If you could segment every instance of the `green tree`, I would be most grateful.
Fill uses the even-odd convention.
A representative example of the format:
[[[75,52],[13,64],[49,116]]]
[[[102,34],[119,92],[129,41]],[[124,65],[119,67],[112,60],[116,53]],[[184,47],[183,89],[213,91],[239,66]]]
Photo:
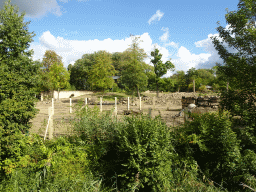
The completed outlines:
[[[244,128],[236,130],[238,137],[241,141],[241,152],[244,154],[249,148],[251,151],[251,156],[256,156],[256,136],[256,96],[256,54],[256,37],[255,20],[256,12],[255,1],[247,0],[241,0],[238,5],[238,10],[229,12],[225,15],[227,23],[231,26],[228,30],[220,26],[217,29],[219,35],[223,42],[222,43],[217,37],[211,37],[216,50],[225,63],[223,65],[217,64],[218,70],[228,78],[230,89],[227,91],[221,91],[221,108],[220,112],[225,109],[229,110],[232,116],[241,116],[240,120],[234,122],[233,126],[239,125]],[[228,47],[236,49],[236,51],[229,52],[223,44],[224,41]],[[253,176],[254,166],[251,166],[246,172]],[[255,165],[252,160],[248,161],[251,165]]]
[[[76,60],[70,71],[70,84],[74,86],[78,90],[92,90],[91,86],[88,81],[89,76],[89,72],[94,64],[95,62],[95,58],[94,60],[95,54],[95,53],[91,54],[84,54],[81,59]]]
[[[25,13],[23,12],[19,17],[18,8],[12,5],[11,5],[10,0],[5,3],[4,7],[0,12],[0,58],[0,116],[0,144],[1,148],[0,155],[0,169],[2,174],[5,166],[14,161],[22,154],[22,145],[20,142],[21,135],[28,132],[31,127],[30,121],[35,115],[38,110],[35,107],[35,101],[36,87],[38,82],[37,75],[39,69],[38,65],[35,65],[31,58],[33,51],[27,51],[29,45],[33,40],[34,34],[29,32],[27,27],[30,22],[23,22]]]
[[[95,53],[95,62],[90,71],[89,70],[89,75],[88,82],[92,85],[92,89],[95,90],[101,90],[102,92],[102,98],[105,90],[113,87],[114,82],[114,79],[111,77],[114,76],[116,72],[112,64],[111,54],[105,51],[97,51],[99,52]]]
[[[46,50],[45,55],[44,53],[43,61],[42,61],[44,68],[45,66],[44,70],[47,72],[49,72],[50,68],[53,64],[57,62],[58,63],[62,63],[63,65],[62,61],[62,57],[58,55],[55,51],[51,50]]]
[[[70,87],[69,81],[70,77],[70,75],[66,68],[64,67],[62,63],[58,63],[56,62],[50,67],[49,71],[49,75],[50,85],[51,90],[58,90],[58,95],[59,93],[59,89],[65,89]]]
[[[185,76],[185,72],[181,70],[182,71],[175,71],[177,72],[170,77],[174,82],[174,86],[176,87],[175,91],[186,91],[187,87]]]
[[[135,36],[132,40],[132,44],[129,46],[131,47],[126,50],[129,52],[130,59],[125,61],[124,68],[121,74],[121,76],[120,80],[127,90],[134,92],[136,89],[138,97],[140,97],[140,93],[139,91],[146,88],[148,83],[148,78],[146,74],[145,73],[145,69],[143,65],[143,59],[147,58],[146,57],[146,54],[143,49],[139,49],[139,38]]]
[[[151,52],[151,56],[154,57],[151,61],[153,63],[154,67],[154,71],[156,75],[156,81],[157,93],[157,97],[159,97],[159,85],[158,85],[160,78],[161,77],[168,72],[166,71],[170,69],[171,69],[173,72],[175,67],[170,61],[166,61],[164,64],[161,60],[162,56],[162,54],[160,54],[158,49],[155,48],[155,50]]]

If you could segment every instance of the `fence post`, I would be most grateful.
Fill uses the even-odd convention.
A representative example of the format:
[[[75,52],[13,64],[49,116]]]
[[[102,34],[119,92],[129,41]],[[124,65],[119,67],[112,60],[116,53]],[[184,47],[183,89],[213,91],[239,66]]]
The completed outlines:
[[[72,113],[72,99],[70,97],[70,113]]]
[[[149,107],[149,112],[148,113],[150,119],[151,117],[151,113],[152,109],[153,108]]]
[[[127,107],[128,112],[129,110],[129,98],[128,96]]]
[[[49,107],[48,110],[48,114],[49,116],[47,125],[44,138],[45,141],[48,130],[49,128],[49,139],[52,139],[53,135],[53,118],[52,107]]]
[[[52,98],[52,113],[54,116],[54,98]]]
[[[87,113],[87,98],[85,98],[85,103],[86,111]]]
[[[102,97],[100,97],[100,112],[102,112]]]
[[[141,112],[141,97],[139,97],[139,109]]]
[[[185,107],[184,110],[184,122],[188,121],[188,107]]]
[[[115,97],[115,116],[117,116],[117,97]]]

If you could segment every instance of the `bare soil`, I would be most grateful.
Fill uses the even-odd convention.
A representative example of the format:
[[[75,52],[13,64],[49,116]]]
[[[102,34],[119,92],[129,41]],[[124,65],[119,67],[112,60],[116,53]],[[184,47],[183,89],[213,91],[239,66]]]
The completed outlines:
[[[168,127],[172,128],[184,123],[184,115],[174,118],[174,116],[178,114],[181,109],[182,111],[182,104],[181,102],[182,96],[189,97],[194,96],[198,96],[198,94],[188,93],[183,92],[177,93],[160,93],[158,98],[156,97],[156,93],[148,93],[144,92],[141,101],[141,106],[142,110],[139,111],[139,99],[135,97],[134,98],[130,97],[130,110],[136,112],[141,112],[144,114],[149,114],[149,108],[152,108],[151,115],[152,119],[153,118],[160,114],[162,119]],[[75,116],[75,110],[76,109],[72,108],[72,113],[70,113],[70,99],[62,99],[54,101],[53,132],[54,136],[56,136],[70,133],[72,126],[70,122]],[[47,124],[48,118],[48,108],[52,106],[52,101],[38,101],[36,104],[36,108],[40,110],[34,119],[31,120],[32,126],[31,133],[37,133],[42,136],[44,136]],[[114,106],[115,101],[109,98],[118,97],[117,112],[117,119],[121,120],[124,115],[124,113],[127,109],[127,95],[118,93],[105,93],[103,99],[103,104],[102,106],[103,112],[111,110]],[[85,101],[85,98],[89,98],[88,103],[88,107],[93,109],[94,105],[92,104],[98,104],[97,107],[100,107],[99,103],[101,95],[97,93],[81,96],[72,98],[72,107],[80,100]],[[193,112],[200,113],[213,111],[217,111],[217,109],[205,108],[198,108]],[[153,97],[155,97],[155,106],[153,106]],[[113,105],[108,105],[111,103]]]

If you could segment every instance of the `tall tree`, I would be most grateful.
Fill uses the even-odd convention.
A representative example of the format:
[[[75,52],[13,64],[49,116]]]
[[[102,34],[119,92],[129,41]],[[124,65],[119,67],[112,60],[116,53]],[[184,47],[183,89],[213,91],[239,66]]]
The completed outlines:
[[[217,64],[218,68],[224,75],[228,77],[230,88],[228,91],[222,91],[221,96],[221,112],[225,109],[229,110],[232,116],[241,116],[239,122],[234,122],[233,127],[239,123],[239,127],[244,127],[241,129],[234,129],[237,135],[237,139],[240,140],[241,152],[245,156],[244,161],[247,161],[251,165],[255,165],[254,162],[255,158],[249,159],[256,156],[256,103],[256,36],[255,21],[256,11],[255,0],[241,0],[238,5],[238,10],[229,12],[225,15],[227,23],[230,25],[228,30],[220,26],[217,29],[222,40],[222,43],[217,37],[211,37],[216,50],[225,63],[223,65]],[[244,174],[252,175],[255,171],[255,166],[243,167]],[[236,51],[229,52],[223,43],[223,42],[227,43],[228,47],[236,49]]]
[[[39,67],[35,65],[31,58],[33,51],[28,51],[29,45],[33,40],[34,34],[28,31],[28,24],[31,22],[23,22],[25,13],[22,13],[19,17],[18,8],[14,6],[12,6],[10,0],[5,3],[4,7],[0,12],[0,81],[0,144],[1,148],[0,157],[0,170],[3,171],[3,167],[8,165],[6,163],[15,161],[22,153],[21,144],[19,139],[22,135],[19,133],[27,133],[31,126],[29,122],[35,115],[38,110],[35,107],[35,101],[36,87],[38,82],[37,75]]]
[[[176,85],[175,88],[176,86],[176,91],[186,91],[187,87],[185,76],[185,72],[181,70],[182,71],[175,71],[177,72],[170,77],[170,78],[174,80],[175,80],[176,84],[175,82]]]
[[[138,97],[140,97],[140,89],[147,87],[148,82],[148,78],[146,74],[145,75],[145,70],[143,66],[143,59],[145,59],[147,55],[146,54],[143,49],[139,49],[139,37],[136,37],[132,36],[132,43],[130,46],[127,50],[129,54],[130,58],[130,59],[125,61],[124,68],[121,74],[121,76],[120,80],[125,87],[129,90],[133,92],[136,90],[137,92]]]
[[[102,92],[102,98],[104,95],[105,90],[112,87],[114,83],[114,79],[111,77],[114,76],[116,72],[112,64],[111,54],[105,51],[97,51],[99,52],[95,53],[95,62],[90,71],[89,74],[88,82],[92,85],[92,89],[95,90],[101,90]]]
[[[167,70],[171,69],[173,72],[175,67],[170,61],[166,61],[164,64],[161,60],[162,56],[162,54],[160,54],[158,49],[155,48],[155,50],[151,52],[151,56],[154,57],[151,61],[153,63],[154,67],[154,71],[156,75],[156,81],[157,93],[157,97],[159,97],[159,87],[158,83],[160,79],[163,75],[167,73]]]
[[[69,87],[70,85],[69,83],[70,75],[66,68],[64,67],[62,63],[58,63],[56,62],[50,67],[49,72],[49,77],[50,85],[51,90],[58,90],[58,96],[59,94],[60,89],[65,89]]]
[[[50,68],[53,64],[57,62],[58,63],[62,63],[63,65],[62,61],[62,57],[58,55],[55,51],[51,50],[46,50],[45,54],[44,55],[43,60],[42,62],[45,68],[46,72],[49,72]]]

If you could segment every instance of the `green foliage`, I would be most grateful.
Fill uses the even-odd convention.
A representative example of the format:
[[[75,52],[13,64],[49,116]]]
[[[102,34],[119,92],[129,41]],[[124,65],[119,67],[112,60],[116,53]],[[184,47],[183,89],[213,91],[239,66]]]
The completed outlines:
[[[39,67],[29,58],[32,56],[32,51],[26,51],[28,48],[33,36],[28,30],[27,26],[29,22],[23,24],[24,13],[19,16],[17,7],[13,7],[8,0],[0,13],[0,37],[1,40],[0,45],[0,53],[1,57],[0,62],[0,134],[1,137],[0,142],[1,149],[0,154],[0,163],[1,165],[0,170],[2,174],[4,172],[3,168],[7,161],[11,161],[18,158],[22,152],[20,148],[22,144],[19,142],[21,132],[26,134],[31,126],[29,122],[35,115],[37,111],[35,108],[34,103],[36,99],[35,95],[37,92],[36,87],[38,83],[37,76]]]
[[[130,59],[126,61],[125,62],[123,71],[121,73],[120,81],[128,91],[137,91],[138,97],[139,95],[139,91],[147,88],[148,80],[147,74],[146,76],[145,72],[145,68],[143,64],[143,59],[144,59],[146,55],[144,51],[145,50],[139,49],[139,44],[138,39],[140,39],[136,37],[132,40],[132,44],[130,47],[127,51],[129,52]]]
[[[198,173],[204,173],[207,178],[211,178],[217,185],[221,183],[222,187],[226,188],[230,191],[242,190],[242,186],[239,186],[240,182],[245,182],[245,178],[249,175],[251,175],[255,169],[255,164],[251,157],[247,160],[249,154],[255,156],[254,152],[245,150],[241,150],[242,143],[240,142],[243,140],[235,130],[232,125],[233,125],[228,112],[222,113],[207,113],[199,115],[197,114],[192,114],[193,121],[186,124],[181,128],[173,133],[175,140],[183,140],[174,145],[175,149],[181,157],[191,161],[196,160],[202,172]],[[244,154],[248,155],[245,158]]]
[[[68,88],[69,86],[69,81],[70,75],[66,69],[63,65],[62,63],[55,63],[50,67],[49,71],[49,75],[50,85],[51,90],[55,90]]]
[[[41,64],[38,60],[38,64],[41,68],[40,72],[39,73],[39,81],[40,79],[39,90],[42,91],[50,91],[61,89],[65,89],[71,86],[69,84],[70,74],[66,69],[63,64],[61,60],[62,58],[53,51],[51,50],[47,50],[44,55],[44,57],[42,62]]]
[[[115,73],[116,73],[114,68],[112,65],[111,54],[110,54],[105,51],[100,51],[96,53],[95,54],[95,62],[88,74],[89,75],[88,82],[92,86],[92,90],[100,90],[104,93],[105,90],[112,87],[114,83],[114,79],[111,77],[115,75]]]
[[[159,90],[159,84],[158,86],[160,78],[161,77],[168,72],[166,71],[170,69],[171,69],[173,72],[175,67],[170,61],[166,61],[164,64],[161,60],[162,56],[162,54],[159,54],[159,50],[155,48],[155,50],[151,52],[151,56],[154,57],[151,61],[153,63],[154,67],[155,76],[156,80],[157,92],[157,97],[159,93],[158,88]]]
[[[256,90],[256,67],[255,63],[256,59],[255,55],[256,47],[255,40],[256,36],[255,21],[255,5],[254,1],[242,0],[239,3],[237,11],[228,12],[225,16],[228,24],[232,27],[229,31],[220,26],[217,29],[221,38],[230,47],[234,48],[238,51],[234,53],[229,53],[222,43],[216,38],[212,38],[215,48],[220,56],[224,61],[224,65],[217,64],[217,71],[228,80],[230,87],[228,91],[221,91],[221,110],[229,110],[232,116],[240,116],[239,124],[244,128],[239,134],[243,137],[248,139],[242,140],[243,149],[249,149],[256,153],[256,147],[255,143],[256,129],[256,96],[255,98]]]
[[[170,77],[174,82],[175,80],[175,91],[185,91],[187,90],[187,86],[185,76],[185,72],[183,71],[177,71],[176,74],[175,74]]]

